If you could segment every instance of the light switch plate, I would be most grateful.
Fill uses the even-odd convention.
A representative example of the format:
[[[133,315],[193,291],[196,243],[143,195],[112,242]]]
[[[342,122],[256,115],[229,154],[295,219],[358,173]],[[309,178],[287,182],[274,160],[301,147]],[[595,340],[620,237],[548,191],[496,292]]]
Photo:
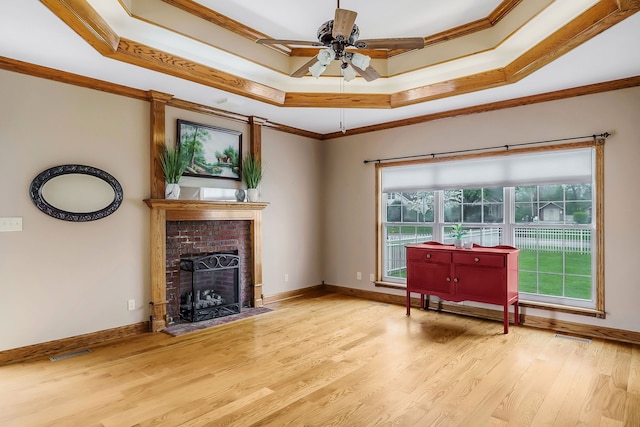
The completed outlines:
[[[0,232],[17,231],[22,231],[22,217],[2,217],[0,220]]]

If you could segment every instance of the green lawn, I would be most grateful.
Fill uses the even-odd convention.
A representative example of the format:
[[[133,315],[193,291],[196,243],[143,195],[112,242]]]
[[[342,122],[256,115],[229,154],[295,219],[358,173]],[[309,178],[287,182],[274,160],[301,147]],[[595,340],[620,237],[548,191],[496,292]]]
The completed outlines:
[[[519,254],[519,290],[523,292],[537,293],[554,296],[562,296],[570,298],[591,299],[591,254],[565,253],[564,294],[563,290],[562,253],[537,252],[528,250],[522,250]],[[406,268],[394,273],[391,277],[406,278]]]
[[[565,253],[564,294],[562,283],[563,278],[562,273],[562,253],[539,252],[522,250],[519,255],[519,291],[556,296],[563,296],[571,298],[591,299],[591,254]]]

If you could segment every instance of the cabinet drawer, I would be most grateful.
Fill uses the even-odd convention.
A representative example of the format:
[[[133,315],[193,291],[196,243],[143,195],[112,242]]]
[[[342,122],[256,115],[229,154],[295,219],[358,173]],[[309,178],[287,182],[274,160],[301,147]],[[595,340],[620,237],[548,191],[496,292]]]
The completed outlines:
[[[481,266],[492,267],[501,267],[505,266],[505,258],[500,255],[485,254],[463,253],[453,253],[453,260],[454,264],[460,264]]]
[[[408,259],[414,261],[422,261],[438,263],[451,263],[451,254],[445,252],[433,251],[426,249],[408,249],[407,252]]]

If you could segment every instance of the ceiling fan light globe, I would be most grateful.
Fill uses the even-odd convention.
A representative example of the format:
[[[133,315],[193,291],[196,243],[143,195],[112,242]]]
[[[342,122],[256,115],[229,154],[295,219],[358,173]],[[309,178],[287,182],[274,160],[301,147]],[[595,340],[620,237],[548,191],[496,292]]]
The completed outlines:
[[[357,67],[362,70],[366,70],[369,67],[371,59],[369,56],[361,54],[356,52],[355,54],[354,52],[351,58],[351,62]]]
[[[321,64],[320,62],[316,62],[315,64],[310,67],[309,66],[309,71],[313,77],[317,79],[326,69],[326,65]]]
[[[341,69],[341,72],[345,81],[348,82],[352,80],[356,77],[356,73],[354,69],[350,66]]]
[[[317,56],[319,63],[325,67],[330,64],[332,60],[334,60],[335,56],[335,52],[334,50],[329,48],[330,49],[324,49],[320,50]]]

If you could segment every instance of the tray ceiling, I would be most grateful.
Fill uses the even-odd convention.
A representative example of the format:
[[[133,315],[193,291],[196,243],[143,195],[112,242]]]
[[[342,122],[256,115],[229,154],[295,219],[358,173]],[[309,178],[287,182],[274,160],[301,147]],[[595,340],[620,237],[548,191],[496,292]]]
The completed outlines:
[[[640,36],[639,2],[608,0],[486,0],[447,2],[432,0],[398,0],[390,9],[388,1],[342,0],[339,7],[356,11],[361,38],[424,37],[425,49],[410,51],[367,51],[382,78],[367,83],[362,77],[344,84],[335,66],[319,79],[311,77],[293,78],[288,76],[318,50],[291,45],[274,48],[254,43],[258,37],[315,41],[319,24],[333,18],[336,2],[283,0],[260,2],[245,0],[77,0],[73,1],[43,0],[39,3],[4,1],[2,5],[0,55],[11,58],[145,90],[160,91],[188,101],[264,119],[319,134],[337,132],[342,114],[349,129],[404,119],[640,75],[640,54],[634,43]]]

